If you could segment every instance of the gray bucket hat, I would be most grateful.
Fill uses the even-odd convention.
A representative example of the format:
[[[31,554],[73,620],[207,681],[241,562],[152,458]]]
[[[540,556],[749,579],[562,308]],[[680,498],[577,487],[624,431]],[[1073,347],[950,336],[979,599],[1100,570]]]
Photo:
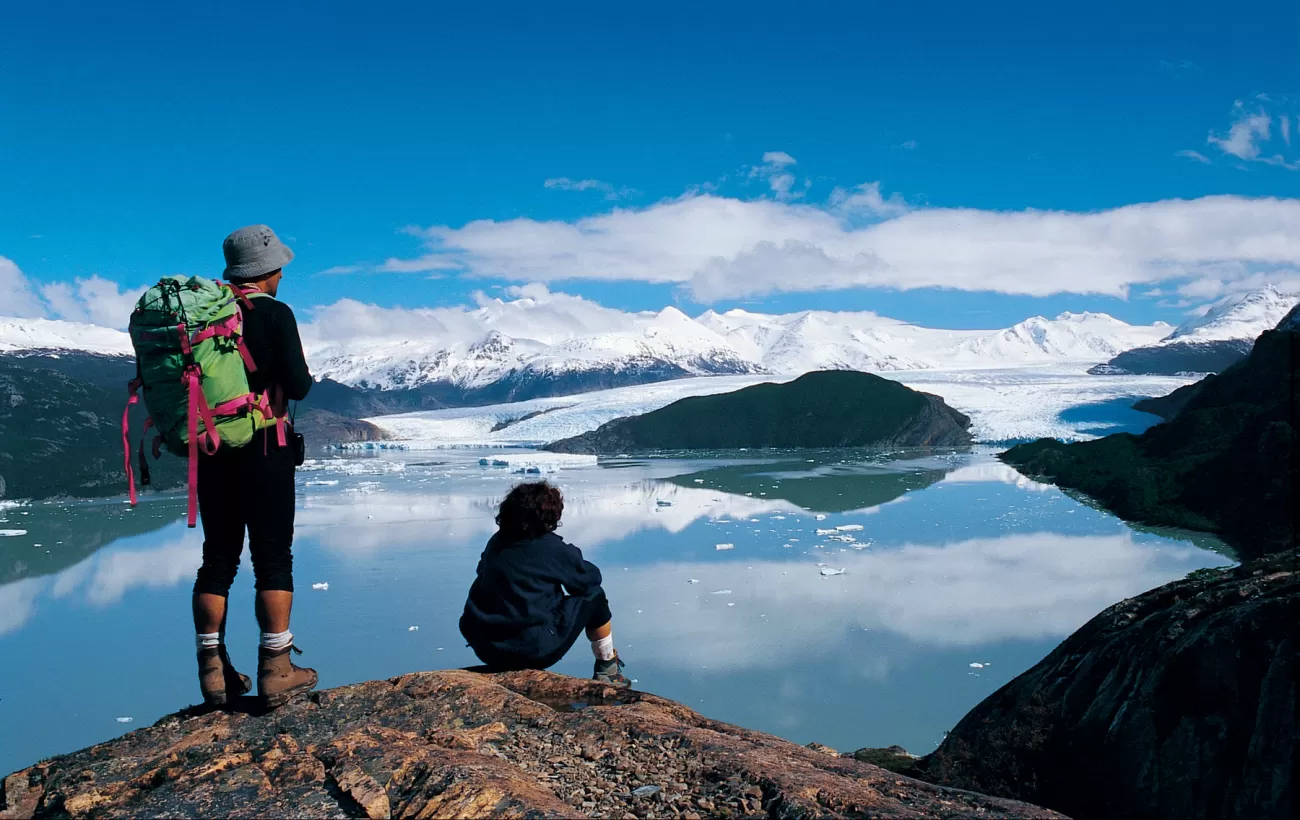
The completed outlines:
[[[224,277],[229,280],[249,280],[258,278],[281,268],[294,258],[293,251],[282,243],[271,228],[260,224],[240,228],[226,237],[223,243],[223,252],[227,265],[224,271]]]

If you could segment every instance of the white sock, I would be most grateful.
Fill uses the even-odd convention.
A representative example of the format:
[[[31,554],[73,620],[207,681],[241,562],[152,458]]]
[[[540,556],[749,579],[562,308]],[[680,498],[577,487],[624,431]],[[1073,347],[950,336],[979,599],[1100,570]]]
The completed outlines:
[[[261,632],[260,647],[273,650],[281,650],[293,644],[293,634],[288,630],[276,633]]]
[[[611,661],[615,656],[615,650],[611,632],[611,635],[590,642],[594,656],[597,660],[604,661]]]
[[[196,633],[196,647],[199,651],[209,648],[216,648],[220,643],[220,633]]]

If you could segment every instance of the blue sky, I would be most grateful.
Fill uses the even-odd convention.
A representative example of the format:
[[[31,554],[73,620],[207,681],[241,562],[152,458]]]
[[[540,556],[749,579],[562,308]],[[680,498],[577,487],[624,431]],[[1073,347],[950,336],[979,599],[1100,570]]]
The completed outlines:
[[[420,3],[120,4],[101,8],[52,2],[8,8],[0,39],[0,252],[49,315],[67,315],[51,287],[101,277],[129,290],[169,273],[219,274],[221,237],[243,223],[270,223],[298,253],[283,295],[303,309],[351,297],[386,307],[468,304],[473,293],[534,280],[620,308],[862,309],[936,326],[993,328],[1039,313],[1096,308],[1132,321],[1177,320],[1193,305],[1266,280],[1292,281],[1300,267],[1300,124],[1300,5],[1266,1],[1232,8],[1206,3],[670,4],[477,4],[467,7]],[[1036,218],[1038,211],[1067,212],[1060,220]]]

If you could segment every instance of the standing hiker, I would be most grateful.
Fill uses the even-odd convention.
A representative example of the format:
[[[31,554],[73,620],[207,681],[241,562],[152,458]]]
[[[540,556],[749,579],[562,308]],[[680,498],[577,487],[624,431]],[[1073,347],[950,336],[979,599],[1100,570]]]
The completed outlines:
[[[193,591],[193,613],[197,639],[200,686],[206,703],[221,704],[252,689],[250,680],[235,670],[226,652],[224,639],[228,593],[239,565],[246,530],[255,579],[255,613],[261,632],[257,678],[258,695],[267,707],[276,707],[317,684],[317,672],[292,664],[290,651],[298,652],[289,626],[294,592],[291,548],[294,531],[296,450],[275,426],[258,428],[250,442],[240,447],[219,447],[214,454],[198,454],[198,504],[204,536],[203,559]],[[312,383],[292,309],[275,299],[284,267],[294,256],[267,225],[255,225],[236,230],[224,240],[225,279],[248,298],[243,308],[243,340],[255,368],[248,372],[249,389],[255,394],[270,396],[273,412],[283,426],[286,401],[306,398]]]
[[[594,679],[623,688],[630,685],[613,645],[610,607],[601,585],[601,572],[574,547],[556,535],[565,504],[559,489],[544,481],[516,485],[501,503],[495,520],[498,527],[481,556],[460,623],[460,630],[478,657],[493,671],[545,669],[557,663],[585,631],[595,657]]]

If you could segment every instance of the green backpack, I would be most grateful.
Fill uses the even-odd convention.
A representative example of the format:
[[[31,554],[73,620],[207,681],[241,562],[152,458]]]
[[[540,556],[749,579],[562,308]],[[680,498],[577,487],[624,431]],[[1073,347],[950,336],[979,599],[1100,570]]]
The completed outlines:
[[[243,310],[253,309],[252,299],[266,294],[199,277],[170,276],[164,278],[142,295],[129,319],[129,332],[138,363],[138,377],[129,383],[128,406],[137,402],[140,388],[150,417],[145,423],[145,433],[151,426],[158,430],[153,449],[156,458],[162,445],[175,454],[189,457],[189,526],[194,528],[197,516],[196,492],[199,449],[211,456],[222,446],[240,447],[249,443],[258,429],[277,426],[278,444],[284,446],[283,401],[250,390],[247,374],[257,369],[242,339]],[[123,437],[130,501],[136,503],[134,475],[131,464],[126,411],[123,413]],[[143,438],[140,443],[141,483],[149,483]]]

